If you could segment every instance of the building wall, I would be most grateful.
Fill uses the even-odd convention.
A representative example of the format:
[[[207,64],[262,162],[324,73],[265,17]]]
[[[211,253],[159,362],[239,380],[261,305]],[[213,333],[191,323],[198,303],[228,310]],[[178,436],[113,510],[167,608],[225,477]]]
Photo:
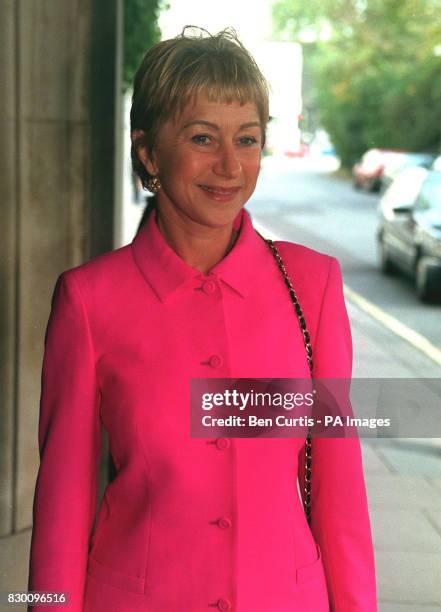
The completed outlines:
[[[116,165],[117,118],[119,106],[119,52],[121,40],[121,0],[3,0],[0,6],[0,157],[0,536],[0,590],[24,585],[27,549],[32,521],[32,501],[39,459],[37,443],[38,409],[44,334],[53,288],[60,272],[112,247],[113,243],[117,178]]]

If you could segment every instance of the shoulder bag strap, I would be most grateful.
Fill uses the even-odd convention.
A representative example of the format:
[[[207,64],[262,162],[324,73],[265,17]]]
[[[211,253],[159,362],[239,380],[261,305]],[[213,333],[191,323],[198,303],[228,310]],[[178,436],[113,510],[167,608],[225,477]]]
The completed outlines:
[[[304,344],[306,352],[306,357],[311,377],[313,379],[313,368],[312,349],[310,341],[310,335],[307,328],[303,312],[291,281],[279,252],[273,241],[265,238],[258,232],[257,233],[266,243],[270,249],[272,254],[283,277],[295,311],[303,337]],[[311,429],[309,426],[305,443],[305,456],[304,487],[303,504],[308,524],[311,525],[311,492],[312,442]]]

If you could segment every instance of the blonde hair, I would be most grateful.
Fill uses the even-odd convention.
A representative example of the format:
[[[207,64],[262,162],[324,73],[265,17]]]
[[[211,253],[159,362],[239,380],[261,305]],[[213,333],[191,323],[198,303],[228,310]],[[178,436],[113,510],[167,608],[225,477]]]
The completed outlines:
[[[235,31],[228,28],[214,35],[201,28],[187,25],[179,36],[158,43],[148,50],[135,76],[130,117],[132,130],[142,130],[145,137],[132,143],[131,156],[134,171],[145,185],[150,176],[136,154],[139,146],[147,146],[149,150],[153,148],[159,129],[167,120],[176,118],[190,100],[200,94],[206,94],[210,100],[228,103],[237,101],[241,104],[249,102],[255,103],[262,128],[263,144],[269,115],[269,86],[252,56],[239,40]]]

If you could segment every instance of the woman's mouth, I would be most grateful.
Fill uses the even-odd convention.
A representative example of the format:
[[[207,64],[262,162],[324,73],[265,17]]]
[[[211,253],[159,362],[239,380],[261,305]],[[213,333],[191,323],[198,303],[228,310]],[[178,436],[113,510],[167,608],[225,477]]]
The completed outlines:
[[[200,184],[202,185],[198,185],[209,197],[218,201],[226,201],[231,199],[240,191],[241,187],[222,187],[218,186],[206,185]]]

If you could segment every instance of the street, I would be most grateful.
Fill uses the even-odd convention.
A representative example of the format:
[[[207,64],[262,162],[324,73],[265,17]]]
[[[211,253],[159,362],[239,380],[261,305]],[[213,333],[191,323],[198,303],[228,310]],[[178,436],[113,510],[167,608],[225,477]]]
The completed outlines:
[[[345,284],[395,318],[424,336],[437,347],[441,349],[441,304],[434,305],[422,304],[416,296],[412,280],[400,275],[391,277],[383,277],[378,267],[375,236],[376,232],[378,195],[354,190],[350,182],[323,170],[319,166],[306,159],[280,159],[269,157],[264,159],[257,189],[247,206],[253,217],[281,238],[300,243],[334,256],[340,261]]]

